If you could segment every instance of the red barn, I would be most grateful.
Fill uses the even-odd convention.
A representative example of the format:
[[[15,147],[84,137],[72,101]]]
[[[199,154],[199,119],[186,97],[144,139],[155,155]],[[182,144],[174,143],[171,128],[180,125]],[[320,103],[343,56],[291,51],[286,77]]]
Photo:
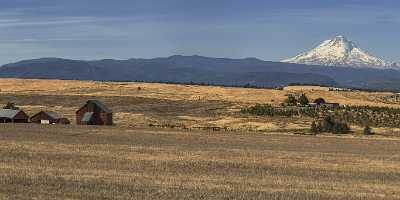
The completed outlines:
[[[97,100],[88,100],[87,103],[76,112],[76,121],[78,125],[113,125],[113,114],[111,109],[107,108],[104,104]]]
[[[34,115],[30,118],[32,123],[47,124],[70,124],[70,121],[66,118],[63,117],[57,113],[50,111],[42,111]]]

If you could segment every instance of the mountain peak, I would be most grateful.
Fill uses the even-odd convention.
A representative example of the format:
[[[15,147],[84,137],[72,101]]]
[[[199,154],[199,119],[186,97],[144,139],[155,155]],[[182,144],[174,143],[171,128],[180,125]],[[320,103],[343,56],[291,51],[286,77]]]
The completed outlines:
[[[353,48],[357,48],[357,45],[351,41],[350,41],[344,36],[340,35],[328,40],[324,41],[320,46],[328,46],[332,48],[341,48],[347,51],[351,51]]]
[[[336,40],[348,41],[347,37],[343,35],[337,35],[337,36],[333,38]]]
[[[320,45],[313,49],[308,52],[301,54],[292,58],[281,61],[283,62],[303,64],[313,65],[334,66],[352,67],[363,68],[383,68],[381,69],[391,68],[390,64],[382,59],[376,57],[359,48],[355,43],[349,40],[343,35],[339,35],[331,39],[323,41]]]
[[[347,37],[346,37],[342,35],[339,35],[335,37],[329,40],[331,41],[341,43],[350,43],[352,42],[348,40]]]

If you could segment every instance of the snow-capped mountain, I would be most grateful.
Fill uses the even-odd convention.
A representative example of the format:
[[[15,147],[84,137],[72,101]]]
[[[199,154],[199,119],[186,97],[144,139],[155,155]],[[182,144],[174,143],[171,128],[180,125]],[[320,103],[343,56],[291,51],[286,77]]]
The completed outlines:
[[[354,43],[343,36],[337,36],[333,38],[323,42],[317,47],[307,52],[291,58],[284,60],[281,62],[304,64],[312,65],[335,66],[351,67],[362,68],[377,68],[382,69],[397,68],[397,66],[392,64],[372,55],[361,49]]]

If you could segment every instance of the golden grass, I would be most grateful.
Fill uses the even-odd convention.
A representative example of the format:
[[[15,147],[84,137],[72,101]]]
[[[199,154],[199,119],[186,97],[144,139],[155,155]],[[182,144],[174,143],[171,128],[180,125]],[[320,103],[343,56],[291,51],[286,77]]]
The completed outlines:
[[[55,126],[51,129],[36,125],[1,125],[0,140],[0,198],[5,199],[270,199],[275,200],[297,199],[301,200],[332,199],[400,199],[398,180],[400,176],[400,158],[397,154],[400,150],[400,139],[372,139],[362,138],[314,137],[254,134],[250,136],[246,133],[226,133],[190,132],[150,129],[135,129],[116,127],[107,128],[97,127]]]
[[[286,90],[259,89],[237,88],[209,86],[176,85],[170,84],[148,83],[122,82],[106,82],[86,81],[64,80],[46,80],[24,79],[0,79],[1,93],[22,94],[32,94],[71,95],[98,96],[127,96],[174,100],[207,101],[226,101],[235,103],[250,104],[261,103],[280,104],[286,97],[284,96],[294,91],[306,93],[312,99],[322,97],[331,102],[335,102],[348,105],[369,105],[395,107],[400,107],[400,104],[396,104],[389,102],[384,102],[380,99],[391,94],[386,92],[355,92],[327,91],[327,88],[316,86],[291,86],[284,89]],[[136,90],[140,86],[142,90]]]
[[[234,88],[176,85],[149,83],[125,83],[81,81],[0,79],[0,104],[14,101],[30,114],[43,110],[54,110],[73,120],[75,110],[87,100],[95,97],[113,108],[116,127],[54,126],[0,124],[0,199],[270,199],[275,200],[297,199],[302,200],[329,199],[399,199],[400,161],[400,140],[396,137],[348,135],[339,137],[330,135],[322,135],[317,137],[288,135],[309,129],[310,118],[280,118],[243,116],[238,113],[241,107],[258,103],[268,103],[277,105],[285,99],[287,94],[304,92],[312,99],[323,97],[329,101],[343,104],[398,107],[400,105],[382,100],[391,93],[347,92],[332,92],[316,87],[290,87],[283,90]],[[233,132],[206,132],[142,128],[151,125],[180,125],[188,129],[198,127],[221,127]],[[376,132],[386,135],[398,135],[400,129],[374,128]],[[362,127],[351,127],[358,133],[362,133]],[[246,131],[258,131],[262,133],[255,133]]]
[[[311,100],[322,97],[331,102],[336,102],[347,105],[362,105],[400,107],[400,104],[383,100],[391,93],[367,92],[346,92],[330,91],[326,88],[317,86],[290,86],[283,90],[261,89],[232,88],[228,87],[200,86],[150,83],[120,82],[77,81],[73,80],[46,80],[24,79],[0,79],[0,105],[12,101],[16,103],[31,115],[41,110],[53,110],[62,114],[74,123],[75,112],[86,100],[95,98],[103,101],[114,110],[115,123],[119,126],[130,127],[146,127],[150,124],[163,127],[183,127],[187,128],[210,127],[220,127],[228,130],[265,131],[287,131],[303,129],[307,129],[312,119],[292,118],[293,119],[242,116],[238,114],[242,107],[259,103],[278,105],[285,100],[287,94],[298,93],[305,93]],[[383,133],[395,135],[400,131],[393,129],[384,129]],[[357,133],[363,131],[357,129]]]

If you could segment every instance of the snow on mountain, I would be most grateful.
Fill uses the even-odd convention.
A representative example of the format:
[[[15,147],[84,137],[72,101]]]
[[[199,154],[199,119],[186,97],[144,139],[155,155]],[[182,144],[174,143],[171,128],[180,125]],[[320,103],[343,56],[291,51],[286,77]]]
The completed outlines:
[[[333,38],[325,41],[317,47],[307,52],[294,57],[282,61],[282,62],[304,64],[312,65],[335,66],[351,67],[360,68],[376,68],[381,69],[398,68],[391,63],[385,61],[372,55],[361,49],[354,43],[343,36],[337,36]]]

